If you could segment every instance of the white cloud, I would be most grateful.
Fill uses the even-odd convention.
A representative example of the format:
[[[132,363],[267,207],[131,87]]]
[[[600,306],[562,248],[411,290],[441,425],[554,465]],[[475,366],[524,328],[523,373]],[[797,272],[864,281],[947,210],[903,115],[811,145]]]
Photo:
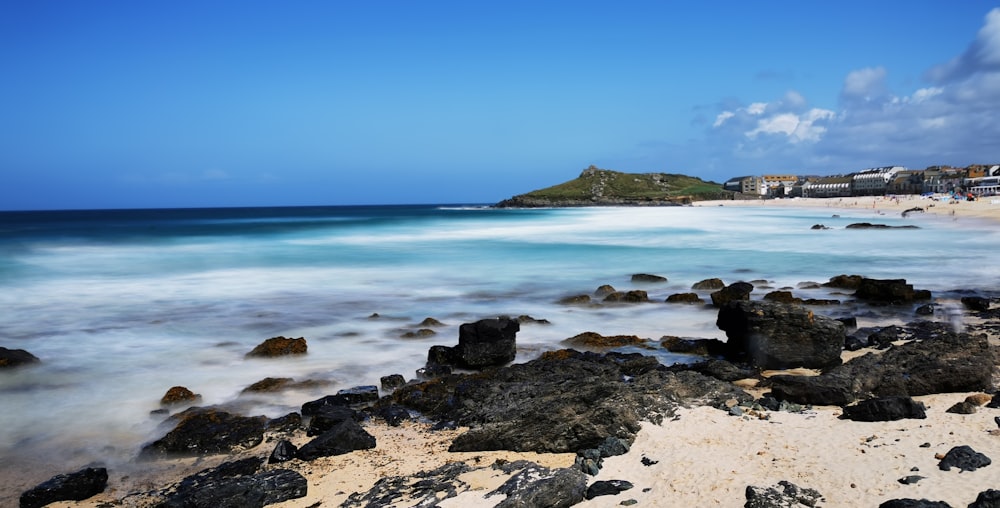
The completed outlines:
[[[883,67],[875,67],[873,68],[866,68],[850,72],[845,80],[843,88],[842,95],[847,98],[854,98],[866,100],[871,100],[885,94],[885,80],[887,73]]]
[[[746,108],[747,113],[754,115],[759,115],[765,112],[767,107],[767,103],[763,102],[757,102],[752,104]]]
[[[713,127],[719,127],[723,125],[725,121],[735,116],[735,113],[730,111],[723,111],[717,115],[715,122],[713,123]]]
[[[948,62],[931,68],[927,73],[926,77],[931,81],[940,84],[964,79],[979,72],[993,72],[1000,71],[1000,8],[995,8],[986,15],[984,25],[978,32],[976,38],[965,51]]]

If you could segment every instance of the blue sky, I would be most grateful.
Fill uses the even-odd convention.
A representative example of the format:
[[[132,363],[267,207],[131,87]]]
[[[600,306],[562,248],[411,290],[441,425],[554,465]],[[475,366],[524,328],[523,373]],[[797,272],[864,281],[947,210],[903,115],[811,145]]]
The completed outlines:
[[[240,1],[177,2],[4,0],[0,12],[0,209],[41,209],[421,203],[488,203],[571,179],[590,164],[621,171],[683,173],[717,181],[744,174],[783,173],[834,174],[893,163],[913,168],[1000,162],[1000,5],[977,1],[586,2]]]

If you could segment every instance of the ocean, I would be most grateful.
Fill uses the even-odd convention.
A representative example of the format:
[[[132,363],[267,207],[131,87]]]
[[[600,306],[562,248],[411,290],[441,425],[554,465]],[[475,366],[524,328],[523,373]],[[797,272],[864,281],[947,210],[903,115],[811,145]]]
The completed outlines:
[[[497,316],[528,316],[548,323],[525,322],[517,336],[519,362],[562,347],[561,341],[588,330],[605,335],[629,334],[651,339],[667,336],[725,338],[715,325],[716,311],[710,307],[662,303],[669,294],[688,291],[699,280],[718,276],[726,282],[754,281],[756,298],[773,289],[790,288],[802,297],[845,298],[828,289],[797,289],[805,282],[823,282],[840,273],[878,278],[903,278],[943,299],[957,298],[960,288],[995,294],[1000,278],[995,262],[1000,230],[995,224],[933,216],[880,215],[871,210],[709,207],[500,209],[478,206],[362,206],[338,207],[24,212],[0,212],[0,346],[27,350],[42,360],[35,366],[0,370],[0,463],[51,462],[59,473],[87,463],[126,464],[147,443],[163,435],[162,417],[150,415],[168,388],[180,384],[203,396],[203,405],[230,404],[247,413],[277,417],[299,409],[302,403],[352,386],[378,384],[381,376],[398,373],[410,379],[424,364],[430,345],[456,345],[460,324]],[[566,296],[592,293],[602,284],[648,291],[651,304],[574,306],[557,303]],[[247,360],[244,355],[267,337],[306,337],[307,356]],[[248,396],[240,391],[267,376],[326,382],[325,387]],[[863,221],[894,225],[919,225],[919,229],[847,230],[844,225]],[[430,337],[407,337],[428,316],[443,323]],[[665,284],[638,284],[629,280],[635,272],[667,276]],[[652,349],[665,364],[692,359]],[[818,307],[816,313],[850,313],[843,307]],[[812,230],[815,223],[832,229]]]

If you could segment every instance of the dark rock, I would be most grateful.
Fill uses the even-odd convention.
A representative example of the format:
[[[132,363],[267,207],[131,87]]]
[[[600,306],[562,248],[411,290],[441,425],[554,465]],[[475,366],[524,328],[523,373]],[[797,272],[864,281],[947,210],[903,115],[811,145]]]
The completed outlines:
[[[108,480],[108,474],[106,468],[86,468],[73,473],[57,475],[20,495],[20,508],[39,508],[51,503],[59,501],[81,501],[89,498],[104,491]]]
[[[427,328],[423,328],[415,331],[408,331],[400,335],[400,337],[406,339],[414,339],[431,337],[437,334],[434,330]]]
[[[310,461],[320,457],[346,454],[356,450],[369,449],[375,448],[376,444],[375,438],[369,434],[354,420],[344,420],[329,430],[305,444],[298,450],[298,458],[306,461]]]
[[[975,414],[977,411],[977,406],[967,401],[963,401],[955,404],[945,411],[948,413],[968,415],[971,414]]]
[[[594,332],[584,332],[575,336],[561,341],[566,345],[585,348],[593,348],[598,349],[613,348],[634,345],[638,345],[647,341],[637,336],[630,335],[603,336]]]
[[[611,436],[606,439],[598,448],[601,457],[609,457],[623,455],[629,452],[630,447],[630,443],[622,438]]]
[[[503,494],[508,497],[496,505],[496,508],[525,508],[530,507],[567,508],[584,501],[587,487],[585,474],[575,469],[569,468],[550,469],[535,465],[527,468],[516,474],[499,487],[485,497],[490,497],[497,494]]]
[[[736,282],[710,294],[712,302],[715,307],[722,307],[726,304],[732,301],[744,301],[749,300],[749,296],[755,286],[746,282]]]
[[[616,495],[626,490],[632,489],[634,485],[628,481],[622,480],[609,480],[605,481],[596,481],[588,487],[585,494],[585,498],[588,500],[601,496],[612,495]]]
[[[253,383],[242,391],[243,393],[276,392],[290,387],[294,382],[293,378],[277,378],[267,377],[260,381]]]
[[[491,366],[498,366],[512,362],[516,355],[516,335],[520,327],[518,321],[503,317],[493,319],[485,319],[472,323],[461,324],[459,331],[459,343],[454,349],[454,359],[457,366],[465,368],[479,369]]]
[[[440,345],[434,345],[429,348],[428,353],[427,365],[452,365],[456,362],[454,348],[452,347]]]
[[[970,296],[968,297],[961,297],[960,301],[967,309],[975,311],[988,311],[991,303],[990,299],[976,296]]]
[[[565,305],[579,305],[591,303],[591,299],[590,295],[583,294],[581,295],[574,295],[561,298],[558,303]]]
[[[456,375],[404,386],[378,402],[376,407],[396,403],[413,409],[434,420],[456,422],[471,429],[453,440],[450,450],[455,451],[509,450],[565,453],[598,448],[611,436],[631,443],[643,420],[658,422],[675,407],[687,401],[719,405],[727,399],[749,400],[749,396],[732,385],[689,371],[669,372],[654,358],[636,354],[607,353],[603,354],[561,350],[545,353],[538,359],[472,375]]]
[[[617,290],[611,285],[606,284],[599,286],[595,291],[593,295],[602,298],[610,294],[617,292]]]
[[[974,471],[979,468],[987,466],[991,464],[991,459],[981,453],[975,451],[969,446],[964,445],[962,446],[954,447],[945,454],[944,458],[939,461],[938,468],[944,471],[950,471],[952,467],[956,467],[963,471]]]
[[[521,324],[528,324],[549,325],[552,323],[548,320],[543,318],[541,319],[535,318],[529,315],[519,315],[516,320]]]
[[[872,333],[868,335],[868,344],[879,349],[885,349],[891,346],[893,342],[901,340],[901,329],[895,325],[885,326],[887,327],[878,328]]]
[[[853,316],[849,317],[835,318],[844,324],[846,329],[857,329],[857,318]]]
[[[725,360],[716,360],[714,359],[690,365],[690,370],[703,374],[722,381],[731,382],[742,379],[758,377],[759,370],[745,366],[737,365]]]
[[[284,433],[289,434],[302,428],[302,419],[301,414],[294,412],[288,414],[268,421],[266,427],[267,432]]]
[[[810,298],[801,300],[801,304],[805,305],[814,306],[826,306],[839,305],[842,303],[838,300],[834,299],[820,299]]]
[[[871,422],[886,421],[893,421],[903,419],[926,419],[925,408],[923,404],[905,396],[889,396],[875,398],[862,401],[852,406],[844,406],[843,418],[855,421]]]
[[[710,278],[697,282],[692,285],[692,290],[717,290],[725,288],[725,283],[721,279],[717,278]]]
[[[1000,508],[1000,490],[992,489],[988,489],[988,490],[980,492],[974,502],[967,507],[969,508]]]
[[[854,295],[857,299],[893,304],[897,304],[930,299],[931,295],[928,291],[915,290],[911,284],[907,284],[905,279],[876,279],[862,278]]]
[[[385,420],[388,425],[393,426],[398,426],[403,422],[411,419],[412,418],[409,412],[403,407],[396,405],[391,405],[389,406],[376,408],[374,412],[375,415]]]
[[[445,365],[428,364],[424,367],[417,369],[416,373],[419,378],[424,379],[431,379],[446,376],[452,374],[453,370],[451,366]]]
[[[901,214],[902,217],[907,217],[909,214],[917,212],[922,213],[926,210],[920,207],[914,207],[903,211]]]
[[[229,453],[253,448],[262,442],[268,419],[264,416],[246,417],[229,413],[218,409],[193,407],[171,417],[179,423],[163,437],[144,447],[141,453],[142,458],[149,458],[170,455],[180,455],[184,456]]]
[[[307,352],[307,343],[305,338],[287,338],[283,336],[278,336],[266,340],[257,346],[245,356],[249,358],[254,357],[271,357],[306,354]]]
[[[814,230],[825,230],[832,229],[822,224],[815,224],[809,229]]]
[[[813,489],[801,488],[787,481],[780,481],[776,486],[768,487],[762,487],[748,486],[745,491],[746,502],[744,508],[777,508],[794,507],[802,505],[809,506],[816,506],[819,501],[823,500],[822,494]]]
[[[994,394],[991,400],[987,403],[985,407],[990,408],[1000,408],[1000,392]],[[1000,423],[997,424],[1000,426]]]
[[[669,303],[702,304],[705,301],[696,293],[676,293],[668,296],[665,301]]]
[[[767,301],[790,304],[801,304],[803,300],[794,296],[790,291],[777,290],[768,293],[764,295],[763,300]]]
[[[441,327],[446,325],[438,320],[432,317],[428,317],[419,323],[419,326],[424,327]]]
[[[925,304],[918,306],[915,310],[915,314],[922,316],[929,316],[934,314],[934,304]]]
[[[366,492],[354,492],[340,506],[344,508],[369,508],[399,506],[399,500],[408,499],[406,506],[431,508],[442,501],[456,496],[459,492],[459,487],[468,487],[458,479],[460,475],[470,472],[471,468],[463,462],[452,462],[430,471],[421,471],[408,477],[396,476],[383,477],[377,481],[373,487]]]
[[[927,478],[922,476],[916,475],[910,475],[905,477],[904,477],[897,480],[899,484],[909,485],[918,483],[921,479],[922,480]]]
[[[728,345],[724,342],[717,339],[687,339],[676,337],[664,337],[661,341],[661,346],[671,352],[678,353],[692,354],[706,356],[717,356],[726,354],[729,350]]]
[[[845,340],[845,333],[843,324],[831,318],[816,315],[802,306],[758,301],[737,301],[728,302],[719,312],[716,325],[726,333],[731,350],[738,355],[746,355],[754,364],[763,369],[780,369],[801,367],[810,368],[828,368],[841,364],[840,356]]]
[[[258,472],[263,460],[259,458],[250,458],[223,464],[200,472],[186,478],[177,484],[164,502],[157,506],[165,508],[212,507],[222,508],[239,507],[256,508],[292,499],[304,497],[308,488],[306,479],[295,471],[280,469]]]
[[[268,459],[269,464],[279,463],[294,459],[297,455],[298,448],[288,440],[280,440],[276,445]]]
[[[319,413],[324,406],[351,406],[368,404],[379,400],[378,388],[373,385],[363,385],[360,386],[339,390],[336,394],[325,396],[319,399],[304,403],[302,407],[302,416],[312,416]]]
[[[919,227],[914,225],[893,226],[889,225],[881,224],[876,224],[864,222],[862,223],[856,223],[850,224],[845,227],[847,229],[919,229]]]
[[[844,349],[850,351],[856,351],[864,348],[869,346],[867,338],[862,338],[853,334],[846,337],[844,344]]]
[[[930,501],[926,499],[914,499],[904,498],[902,499],[895,499],[883,502],[879,506],[879,508],[951,508],[950,504],[940,501]]]
[[[40,362],[40,359],[27,351],[22,349],[9,349],[5,347],[0,347],[0,368],[15,367]]]
[[[613,303],[642,303],[649,302],[649,300],[647,292],[642,290],[631,290],[626,292],[616,292],[606,295],[603,300],[604,302]]]
[[[873,396],[904,395],[914,396],[939,393],[987,391],[992,385],[993,355],[985,335],[958,334],[947,332],[932,340],[913,341],[897,346],[893,346],[880,355],[868,354],[829,370],[818,376],[796,376],[780,375],[769,378],[773,395],[778,399],[803,404],[826,405],[846,405],[856,400]]]
[[[346,406],[320,406],[311,417],[307,431],[307,436],[311,437],[320,435],[326,432],[342,422],[347,420],[358,421],[362,419],[358,412]]]
[[[663,283],[668,281],[667,278],[659,275],[639,273],[631,275],[631,281],[639,283]]]
[[[823,286],[841,289],[856,289],[860,286],[861,282],[864,277],[859,275],[845,275],[843,274],[830,278],[828,282],[823,284]]]
[[[169,406],[190,403],[195,403],[201,400],[201,395],[193,393],[192,391],[182,386],[175,386],[170,388],[160,400],[160,404],[164,406]]]
[[[579,451],[575,459],[574,468],[575,468],[590,476],[596,476],[599,472],[603,464],[603,459],[597,449],[590,449]]]
[[[381,388],[386,391],[390,391],[403,386],[406,382],[405,378],[399,374],[391,374],[393,375],[384,376],[380,378]]]

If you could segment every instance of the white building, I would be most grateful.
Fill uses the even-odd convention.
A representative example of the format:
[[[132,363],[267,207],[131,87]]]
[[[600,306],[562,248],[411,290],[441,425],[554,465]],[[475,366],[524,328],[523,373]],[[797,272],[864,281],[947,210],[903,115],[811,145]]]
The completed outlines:
[[[851,191],[854,196],[879,195],[885,195],[889,183],[899,171],[905,170],[905,168],[900,166],[887,166],[889,167],[869,168],[852,174]]]

